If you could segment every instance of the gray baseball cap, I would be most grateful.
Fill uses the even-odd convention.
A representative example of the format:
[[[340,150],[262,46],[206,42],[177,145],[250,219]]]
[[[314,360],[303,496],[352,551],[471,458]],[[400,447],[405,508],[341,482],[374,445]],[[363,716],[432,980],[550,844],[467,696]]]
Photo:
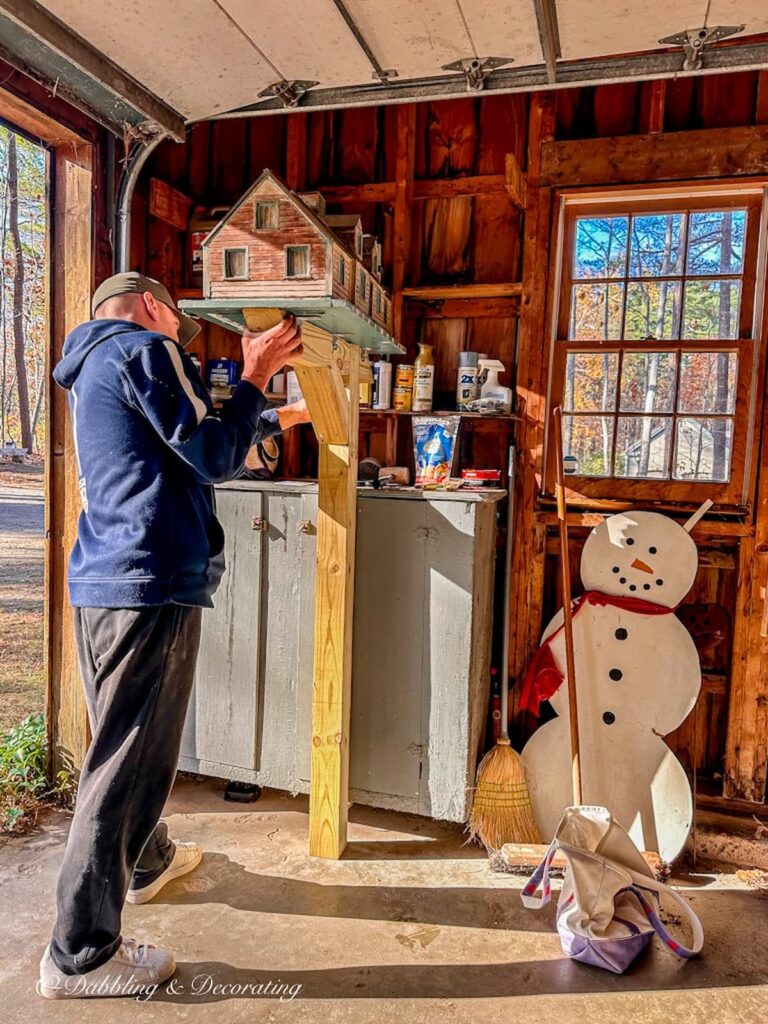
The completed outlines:
[[[197,336],[201,329],[200,325],[193,319],[180,311],[174,303],[166,287],[160,282],[136,271],[130,271],[113,275],[101,283],[93,294],[91,307],[92,315],[95,315],[97,308],[108,299],[126,293],[142,294],[148,291],[157,300],[168,306],[178,315],[180,322],[178,335],[180,344],[185,347]]]

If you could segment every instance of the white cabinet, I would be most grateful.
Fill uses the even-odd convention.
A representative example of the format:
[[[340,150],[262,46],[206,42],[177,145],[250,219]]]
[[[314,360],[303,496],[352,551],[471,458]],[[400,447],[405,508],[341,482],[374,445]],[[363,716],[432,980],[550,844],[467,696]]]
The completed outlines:
[[[463,494],[358,491],[358,512],[350,749],[350,798],[355,801],[455,821],[466,820],[480,744],[484,736],[487,711],[497,504],[503,493]],[[198,672],[185,727],[179,768],[296,792],[309,790],[317,489],[315,484],[235,482],[217,487],[217,510],[225,530],[227,567],[213,610],[205,611]]]

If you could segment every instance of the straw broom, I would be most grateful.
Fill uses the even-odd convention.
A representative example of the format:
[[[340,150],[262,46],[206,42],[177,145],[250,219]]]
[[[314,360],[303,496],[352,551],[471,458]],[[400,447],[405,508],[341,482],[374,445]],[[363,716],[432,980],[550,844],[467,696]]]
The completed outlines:
[[[501,733],[495,745],[483,758],[478,767],[473,805],[468,824],[469,841],[478,838],[489,851],[499,850],[505,843],[538,844],[542,842],[534,819],[521,756],[511,747],[508,731],[508,677],[510,578],[513,530],[513,493],[514,449],[510,447],[508,473],[509,486],[505,559],[504,624],[502,661],[501,714]]]

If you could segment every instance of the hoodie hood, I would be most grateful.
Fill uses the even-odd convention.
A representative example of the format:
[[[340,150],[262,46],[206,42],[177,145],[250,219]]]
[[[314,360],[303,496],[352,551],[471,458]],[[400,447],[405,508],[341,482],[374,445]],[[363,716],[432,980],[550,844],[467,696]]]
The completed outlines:
[[[52,375],[56,383],[68,390],[72,388],[80,373],[87,357],[96,347],[109,338],[119,334],[146,330],[142,326],[126,320],[104,319],[95,319],[82,324],[72,330],[65,340],[62,357],[54,369]]]

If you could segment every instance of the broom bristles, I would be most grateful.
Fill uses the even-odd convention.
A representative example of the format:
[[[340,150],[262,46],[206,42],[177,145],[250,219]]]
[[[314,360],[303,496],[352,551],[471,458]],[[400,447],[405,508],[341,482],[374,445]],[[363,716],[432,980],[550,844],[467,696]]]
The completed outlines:
[[[468,825],[470,840],[477,838],[490,850],[498,850],[506,843],[541,844],[541,838],[535,822],[525,777],[522,759],[506,739],[500,739],[481,761],[477,773],[477,782],[472,809]]]

